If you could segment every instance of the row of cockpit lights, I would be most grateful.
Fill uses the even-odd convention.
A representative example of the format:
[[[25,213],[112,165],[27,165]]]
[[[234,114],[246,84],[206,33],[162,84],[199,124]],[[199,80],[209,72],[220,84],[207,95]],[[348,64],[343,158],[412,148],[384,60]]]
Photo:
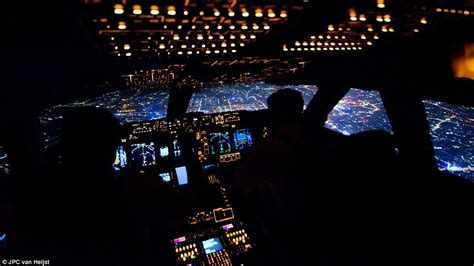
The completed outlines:
[[[246,43],[229,43],[223,42],[219,44],[213,43],[209,45],[204,44],[198,45],[193,44],[191,45],[184,44],[178,45],[170,45],[166,46],[165,44],[159,44],[158,47],[161,50],[178,48],[185,49],[195,49],[193,50],[179,50],[174,52],[178,55],[190,55],[197,54],[195,55],[204,54],[218,54],[235,53],[237,52],[236,47],[244,47]],[[116,56],[120,56],[124,55],[128,57],[132,56],[131,49],[131,44],[123,44],[123,52],[125,53],[118,52]],[[115,46],[114,49],[116,50],[120,50],[120,46]],[[152,46],[148,46],[149,50]],[[168,54],[172,54],[169,51]]]
[[[234,30],[239,29],[246,30],[250,29],[257,30],[261,29],[268,30],[270,29],[270,27],[267,23],[263,23],[261,26],[254,22],[251,26],[244,23],[238,26],[231,24],[227,26],[229,30]],[[118,22],[118,29],[122,30],[126,30],[127,26],[125,22],[121,21],[122,22]],[[205,26],[202,26],[204,30],[209,30],[211,26],[207,25],[203,25]],[[221,25],[217,25],[216,27],[219,31],[225,27]],[[193,25],[189,29],[195,30],[199,26]],[[163,25],[163,29],[168,29],[168,25],[164,24]],[[178,25],[178,29],[183,29],[183,25]]]
[[[199,26],[193,25],[184,29],[183,25],[179,25],[175,28],[178,30],[199,30],[203,31],[216,30],[220,31],[223,30],[237,31],[242,30],[264,30],[268,31],[271,27],[267,23],[263,23],[260,25],[256,23],[251,24],[253,25],[242,24],[237,26],[232,24],[223,26],[223,25],[210,26],[208,25]],[[178,34],[173,34],[172,39],[177,40],[183,39],[188,40],[194,38],[197,40],[209,40],[218,39],[222,40],[227,37],[219,32],[218,34],[205,34],[199,33],[194,36],[190,36],[188,35],[183,38]],[[246,34],[242,33],[238,34],[232,33],[228,35],[228,39],[240,39],[244,40],[249,38],[250,39],[256,39],[256,34]],[[173,30],[166,25],[163,25],[163,29]],[[124,23],[122,29],[126,29],[126,25]],[[119,23],[119,29],[122,24]],[[164,35],[161,40],[164,40]]]
[[[362,50],[364,46],[372,46],[374,41],[379,39],[379,35],[375,33],[377,28],[384,33],[392,33],[396,30],[388,24],[393,21],[390,14],[386,14],[384,15],[376,15],[373,19],[374,22],[385,23],[381,26],[367,25],[366,29],[367,33],[359,33],[352,31],[350,27],[340,27],[336,28],[333,24],[328,25],[327,31],[324,35],[320,34],[318,37],[314,36],[311,36],[311,40],[302,42],[296,41],[292,47],[284,44],[283,49],[284,52],[292,51],[355,51]],[[350,21],[354,22],[357,21],[366,22],[371,20],[373,18],[361,13],[358,15],[355,9],[351,8],[349,12]],[[377,0],[377,8],[382,9],[386,8],[385,0]],[[347,32],[350,32],[349,36],[345,36]]]
[[[288,14],[286,10],[280,10],[278,15],[271,7],[265,10],[261,8],[255,8],[253,13],[255,17],[265,17],[274,18],[278,16],[281,18],[286,18]],[[214,7],[212,10],[212,15],[216,17],[225,16],[225,14],[230,17],[233,17],[237,15],[237,13],[231,9],[226,10],[226,13],[225,13]],[[115,4],[114,7],[114,14],[121,15],[125,13],[125,6],[121,4]],[[175,6],[161,7],[166,10],[166,14],[170,16],[174,16],[178,14],[177,10]],[[144,14],[143,10],[141,5],[133,5],[131,8],[132,14],[136,15],[140,15]],[[157,5],[150,5],[149,8],[149,15],[160,15],[160,7]],[[241,17],[250,17],[251,13],[244,7],[239,8]],[[185,17],[191,14],[187,9],[183,9],[182,13]],[[206,15],[204,11],[199,11],[199,16],[204,16]]]
[[[222,41],[226,39],[233,40],[244,40],[248,39],[253,40],[257,38],[256,34],[249,32],[244,33],[240,32],[236,32],[224,35],[221,32],[213,33],[208,32],[204,34],[200,33],[190,36],[188,35],[183,37],[176,33],[171,35],[170,39],[174,41],[187,40],[207,41],[218,40]],[[232,31],[247,30],[270,30],[270,25],[264,21],[260,24],[254,23],[250,25],[240,22],[238,25],[229,24],[225,25],[193,25],[185,27],[188,30],[228,30]],[[287,18],[287,10],[280,10],[278,15],[270,8],[265,9],[255,8],[254,13],[255,17],[265,17],[274,18],[278,16],[281,18]],[[235,53],[236,49],[225,50],[211,50],[207,49],[203,51],[173,51],[178,55],[204,54]],[[175,6],[168,6],[163,8],[168,16],[174,16],[178,14]],[[133,15],[143,15],[142,6],[134,4],[131,8]],[[120,15],[125,13],[125,6],[117,3],[114,7],[114,13]],[[172,44],[161,43],[157,46],[160,50],[171,49],[179,47]],[[150,5],[150,15],[160,15],[160,8],[156,5]],[[245,18],[251,15],[244,6],[238,9],[241,11],[240,15]],[[127,30],[127,25],[123,20],[118,23],[118,29],[123,30]],[[226,16],[213,7],[213,15],[217,17]],[[232,17],[238,15],[232,9],[227,9],[227,16]],[[124,53],[120,53],[114,52],[119,56],[132,56],[131,50]],[[183,9],[183,16],[192,15],[186,9]],[[208,15],[203,10],[198,13],[201,16]],[[124,45],[124,50],[130,50],[130,45]],[[224,41],[220,46],[225,48],[228,44]],[[246,46],[243,42],[236,45],[240,47]],[[215,48],[220,44],[211,44],[210,47]],[[183,29],[183,25],[178,25],[177,30]],[[236,47],[235,43],[230,43],[229,47]],[[162,29],[168,29],[168,25],[164,24]],[[205,44],[201,44],[201,48],[207,48]],[[116,51],[120,48],[114,44]],[[161,35],[161,40],[164,41],[165,37]],[[194,49],[195,44],[188,46]],[[150,36],[147,40],[151,40]],[[151,49],[150,45],[147,49]]]
[[[338,35],[328,35],[326,36],[320,35],[317,37],[312,35],[310,41],[296,41],[293,46],[289,47],[288,45],[283,45],[283,51],[287,52],[290,51],[353,51],[362,50],[364,46],[372,46],[374,41],[379,39],[379,35],[367,36],[364,34],[360,36],[360,40],[356,41],[352,39],[348,39],[345,35],[340,36]],[[374,40],[369,40],[370,37]]]
[[[439,13],[460,14],[458,15],[474,15],[474,11],[465,10],[461,10],[445,8],[436,8],[435,11]]]
[[[123,21],[119,21],[118,24],[118,29],[121,30],[126,30],[127,28],[127,24]],[[280,17],[285,18],[287,17],[287,15],[286,11],[282,11],[280,12],[285,12],[280,14]],[[257,30],[261,27],[255,23],[252,26],[253,29]],[[271,28],[270,27],[268,24],[264,24],[262,27],[262,28],[267,30]],[[245,24],[241,25],[241,26],[244,30],[249,28],[249,26]],[[230,25],[229,28],[230,29],[232,30],[236,28],[236,26],[234,25]],[[195,29],[196,27],[196,25],[194,25],[190,28]],[[167,25],[165,23],[164,28],[165,29],[167,29]],[[204,15],[203,11],[201,11],[200,15]],[[209,27],[209,25],[205,25],[204,27]],[[217,27],[222,27],[222,25],[218,25]],[[204,28],[207,29],[209,28]]]
[[[222,42],[221,47],[225,49],[221,49],[214,44],[211,45],[212,48],[217,48],[213,50],[209,49],[193,50],[180,50],[174,51],[178,55],[191,55],[196,54],[194,55],[205,54],[207,55],[212,54],[219,54],[236,53],[237,49],[233,48],[229,48],[229,50],[226,49],[228,45]],[[124,48],[125,52],[123,53],[118,52],[116,56],[122,56],[122,54],[128,57],[132,56],[132,52],[128,51],[130,49],[128,45],[124,45]],[[181,49],[185,49],[188,47],[185,45],[181,45]],[[165,49],[165,46],[159,45],[160,49]],[[231,43],[230,45],[231,47],[235,47],[235,43]],[[171,49],[174,48],[173,45],[169,45]],[[240,46],[244,46],[244,44],[240,42]],[[191,45],[190,48],[194,48],[195,45]],[[118,50],[118,46],[115,46],[115,49]],[[168,55],[172,54],[168,51]]]

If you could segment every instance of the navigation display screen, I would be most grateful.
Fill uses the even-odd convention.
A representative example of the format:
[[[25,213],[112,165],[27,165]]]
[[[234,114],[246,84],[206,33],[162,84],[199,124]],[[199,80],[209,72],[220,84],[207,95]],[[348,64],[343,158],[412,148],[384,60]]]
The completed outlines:
[[[215,237],[210,239],[202,241],[202,244],[206,255],[209,254],[219,251],[220,251],[224,248],[223,247],[218,237]]]
[[[246,129],[241,129],[235,130],[233,135],[234,137],[234,146],[236,150],[245,150],[252,146],[252,137],[249,129],[245,128]]]
[[[430,129],[431,138],[434,148],[438,169],[444,171],[463,177],[474,182],[474,107],[470,107],[426,100],[424,104],[426,114]]]

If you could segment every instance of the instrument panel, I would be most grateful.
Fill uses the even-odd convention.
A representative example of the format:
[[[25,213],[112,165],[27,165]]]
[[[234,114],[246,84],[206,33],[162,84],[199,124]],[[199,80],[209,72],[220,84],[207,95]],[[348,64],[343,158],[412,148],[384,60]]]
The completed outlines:
[[[188,202],[186,208],[191,207],[192,211],[185,217],[180,218],[186,224],[185,229],[176,232],[175,237],[169,242],[175,250],[176,265],[215,265],[230,264],[241,256],[250,252],[255,246],[242,221],[236,216],[225,187],[217,170],[237,162],[246,156],[254,144],[253,132],[243,120],[241,112],[232,112],[216,114],[194,114],[178,119],[163,119],[123,125],[123,137],[116,153],[116,159],[113,167],[119,175],[133,176],[138,175],[146,175],[158,179],[162,184],[176,189],[175,193],[185,193],[178,188],[186,187],[186,193],[195,189],[204,194],[208,201],[204,204],[199,204],[194,201],[200,201],[200,195],[193,201]]]
[[[168,174],[173,175],[169,165],[184,165],[187,160],[197,159],[201,164],[212,163],[226,163],[235,162],[241,159],[243,154],[249,151],[254,142],[251,131],[242,124],[241,116],[239,112],[207,115],[193,115],[179,119],[168,120],[164,119],[134,123],[124,125],[124,136],[121,144],[117,150],[114,168],[117,171],[128,169],[144,171],[151,168],[164,168]],[[184,150],[181,143],[186,142]]]

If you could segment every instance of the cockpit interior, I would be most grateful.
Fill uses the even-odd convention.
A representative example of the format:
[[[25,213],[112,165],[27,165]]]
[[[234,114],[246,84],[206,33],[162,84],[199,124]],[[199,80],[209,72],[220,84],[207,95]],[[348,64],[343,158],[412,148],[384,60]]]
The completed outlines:
[[[2,50],[0,108],[0,265],[324,265],[473,265],[474,138],[474,0],[259,0],[77,0],[54,2],[16,0],[3,3],[4,37],[0,43]]]

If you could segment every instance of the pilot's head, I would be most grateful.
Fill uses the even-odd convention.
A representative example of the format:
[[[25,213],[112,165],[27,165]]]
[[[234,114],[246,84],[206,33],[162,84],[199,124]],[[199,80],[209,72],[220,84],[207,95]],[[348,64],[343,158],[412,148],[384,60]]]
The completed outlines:
[[[83,164],[98,166],[111,167],[114,161],[116,148],[119,142],[119,122],[117,118],[108,111],[93,107],[79,107],[77,108],[72,108],[66,111],[62,123],[62,129],[60,141],[60,148],[64,163],[68,164],[72,163],[79,167]]]
[[[270,112],[271,118],[273,122],[286,122],[299,121],[302,115],[304,105],[304,101],[301,93],[295,90],[286,88],[287,89],[281,89],[269,96],[267,100],[268,108]]]

